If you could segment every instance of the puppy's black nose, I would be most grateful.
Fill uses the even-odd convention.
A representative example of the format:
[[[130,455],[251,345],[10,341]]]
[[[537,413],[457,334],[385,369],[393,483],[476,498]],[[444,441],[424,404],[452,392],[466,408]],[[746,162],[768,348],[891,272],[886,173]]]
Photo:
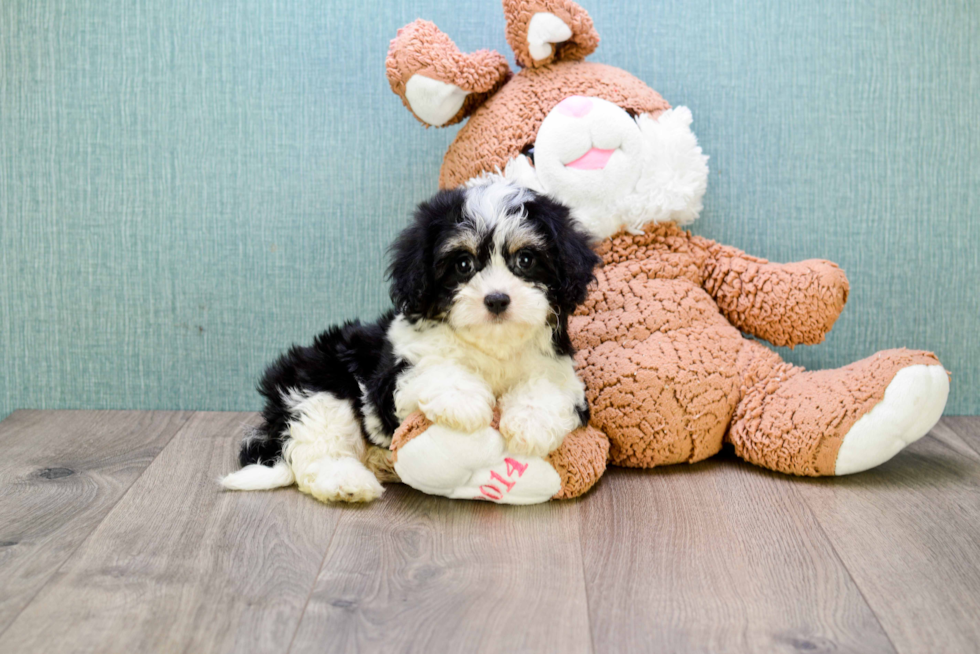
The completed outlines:
[[[511,301],[510,297],[506,293],[493,293],[486,295],[484,301],[485,305],[490,312],[496,315],[503,313],[508,307]]]

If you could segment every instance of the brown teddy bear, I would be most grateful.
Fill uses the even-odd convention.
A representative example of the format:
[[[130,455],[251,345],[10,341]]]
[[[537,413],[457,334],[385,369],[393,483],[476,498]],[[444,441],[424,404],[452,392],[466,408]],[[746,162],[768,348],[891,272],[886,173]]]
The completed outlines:
[[[837,265],[821,259],[778,265],[681,230],[699,216],[707,179],[707,162],[690,127],[693,118],[686,107],[672,108],[660,95],[624,70],[583,60],[600,41],[586,12],[569,0],[504,0],[508,41],[522,70],[512,75],[503,56],[487,50],[465,55],[431,23],[419,20],[400,30],[390,47],[386,70],[392,89],[421,123],[442,127],[469,118],[445,154],[439,182],[446,189],[494,172],[563,201],[595,236],[603,263],[587,302],[569,322],[592,413],[590,427],[571,435],[549,459],[532,462],[509,455],[493,428],[479,435],[459,434],[414,415],[404,423],[395,441],[395,469],[405,483],[434,494],[521,503],[582,494],[605,471],[604,437],[609,439],[608,461],[615,465],[643,468],[706,459],[729,441],[744,460],[783,473],[812,476],[849,474],[877,466],[929,431],[941,416],[948,394],[948,375],[933,353],[901,349],[884,351],[837,370],[808,371],[783,361],[777,354],[743,332],[780,346],[822,343],[844,306],[849,282]]]

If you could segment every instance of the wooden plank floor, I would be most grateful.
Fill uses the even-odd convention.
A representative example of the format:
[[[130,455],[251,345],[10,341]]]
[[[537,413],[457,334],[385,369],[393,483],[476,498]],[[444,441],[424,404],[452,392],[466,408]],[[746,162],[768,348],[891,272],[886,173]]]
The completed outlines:
[[[0,424],[0,575],[0,652],[530,652],[980,652],[980,418],[944,418],[931,434],[873,472],[842,479],[792,479],[744,464],[726,453],[701,464],[646,471],[611,469],[591,494],[581,500],[521,508],[448,501],[392,484],[380,501],[368,506],[325,506],[291,489],[252,494],[219,492],[216,479],[233,468],[237,439],[254,414],[139,412],[16,412]]]

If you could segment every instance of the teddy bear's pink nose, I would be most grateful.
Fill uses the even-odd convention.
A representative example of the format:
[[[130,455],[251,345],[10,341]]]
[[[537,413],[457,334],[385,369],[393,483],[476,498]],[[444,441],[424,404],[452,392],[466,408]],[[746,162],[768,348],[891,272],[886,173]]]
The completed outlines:
[[[583,117],[590,112],[593,103],[591,99],[583,96],[571,96],[561,101],[556,107],[562,114],[577,118]]]

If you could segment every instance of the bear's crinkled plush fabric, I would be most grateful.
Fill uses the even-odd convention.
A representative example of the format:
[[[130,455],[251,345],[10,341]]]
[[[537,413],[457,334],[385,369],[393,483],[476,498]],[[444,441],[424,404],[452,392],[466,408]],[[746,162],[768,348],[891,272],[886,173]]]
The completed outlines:
[[[445,112],[449,116],[440,124],[444,126],[460,122],[511,77],[506,58],[494,51],[483,50],[467,55],[459,52],[454,43],[431,22],[419,20],[401,29],[392,44],[387,62],[388,78],[392,89],[404,99],[405,106],[424,124],[426,113],[413,108],[407,94],[409,82],[417,75],[416,80],[436,80],[464,90],[466,94],[456,112]],[[412,75],[402,76],[400,71],[414,71]],[[432,93],[432,88],[420,92]]]
[[[836,371],[807,372],[782,361],[778,355],[756,342],[744,338],[738,328],[769,335],[768,341],[786,345],[821,342],[843,307],[848,291],[847,279],[834,263],[815,260],[780,266],[690,234],[669,223],[648,226],[641,235],[620,233],[598,246],[605,265],[598,271],[596,288],[570,322],[570,332],[578,350],[577,359],[592,411],[592,423],[611,439],[610,463],[621,466],[646,467],[701,460],[718,453],[727,433],[739,456],[759,465],[797,475],[832,475],[841,440],[853,424],[884,397],[885,388],[899,370],[910,365],[939,363],[933,354],[894,349]]]
[[[473,64],[445,36],[433,37],[431,23],[424,24],[424,39],[403,30],[389,50],[388,75],[392,88],[414,113],[432,115],[436,126],[470,116],[446,152],[440,174],[440,187],[453,187],[495,173],[562,201],[595,237],[603,262],[587,302],[570,318],[569,327],[591,408],[590,427],[609,443],[609,462],[619,466],[646,467],[703,460],[729,441],[742,459],[783,473],[808,476],[849,474],[877,466],[926,433],[940,418],[948,393],[949,376],[931,352],[889,349],[837,370],[807,371],[787,363],[760,341],[788,347],[821,343],[843,309],[849,290],[847,278],[835,264],[820,259],[779,265],[681,230],[700,215],[708,174],[707,162],[690,127],[693,119],[687,107],[672,107],[644,82],[618,68],[582,61],[599,42],[588,14],[570,0],[503,0],[507,39],[522,70],[511,75],[478,62],[499,61],[484,54]],[[540,479],[564,467],[585,470],[588,483],[569,483],[554,497],[569,497],[590,486],[605,467],[592,463],[604,447],[572,435],[540,468]],[[454,498],[451,478],[439,476],[445,465],[413,468],[413,484]],[[453,447],[467,437],[413,416],[406,431],[417,437],[435,432]],[[429,95],[407,94],[405,89],[412,80]],[[470,78],[484,80],[481,85],[459,86]],[[488,449],[496,446],[492,435],[484,434]],[[465,460],[467,445],[453,455]],[[447,450],[432,450],[435,461]]]

